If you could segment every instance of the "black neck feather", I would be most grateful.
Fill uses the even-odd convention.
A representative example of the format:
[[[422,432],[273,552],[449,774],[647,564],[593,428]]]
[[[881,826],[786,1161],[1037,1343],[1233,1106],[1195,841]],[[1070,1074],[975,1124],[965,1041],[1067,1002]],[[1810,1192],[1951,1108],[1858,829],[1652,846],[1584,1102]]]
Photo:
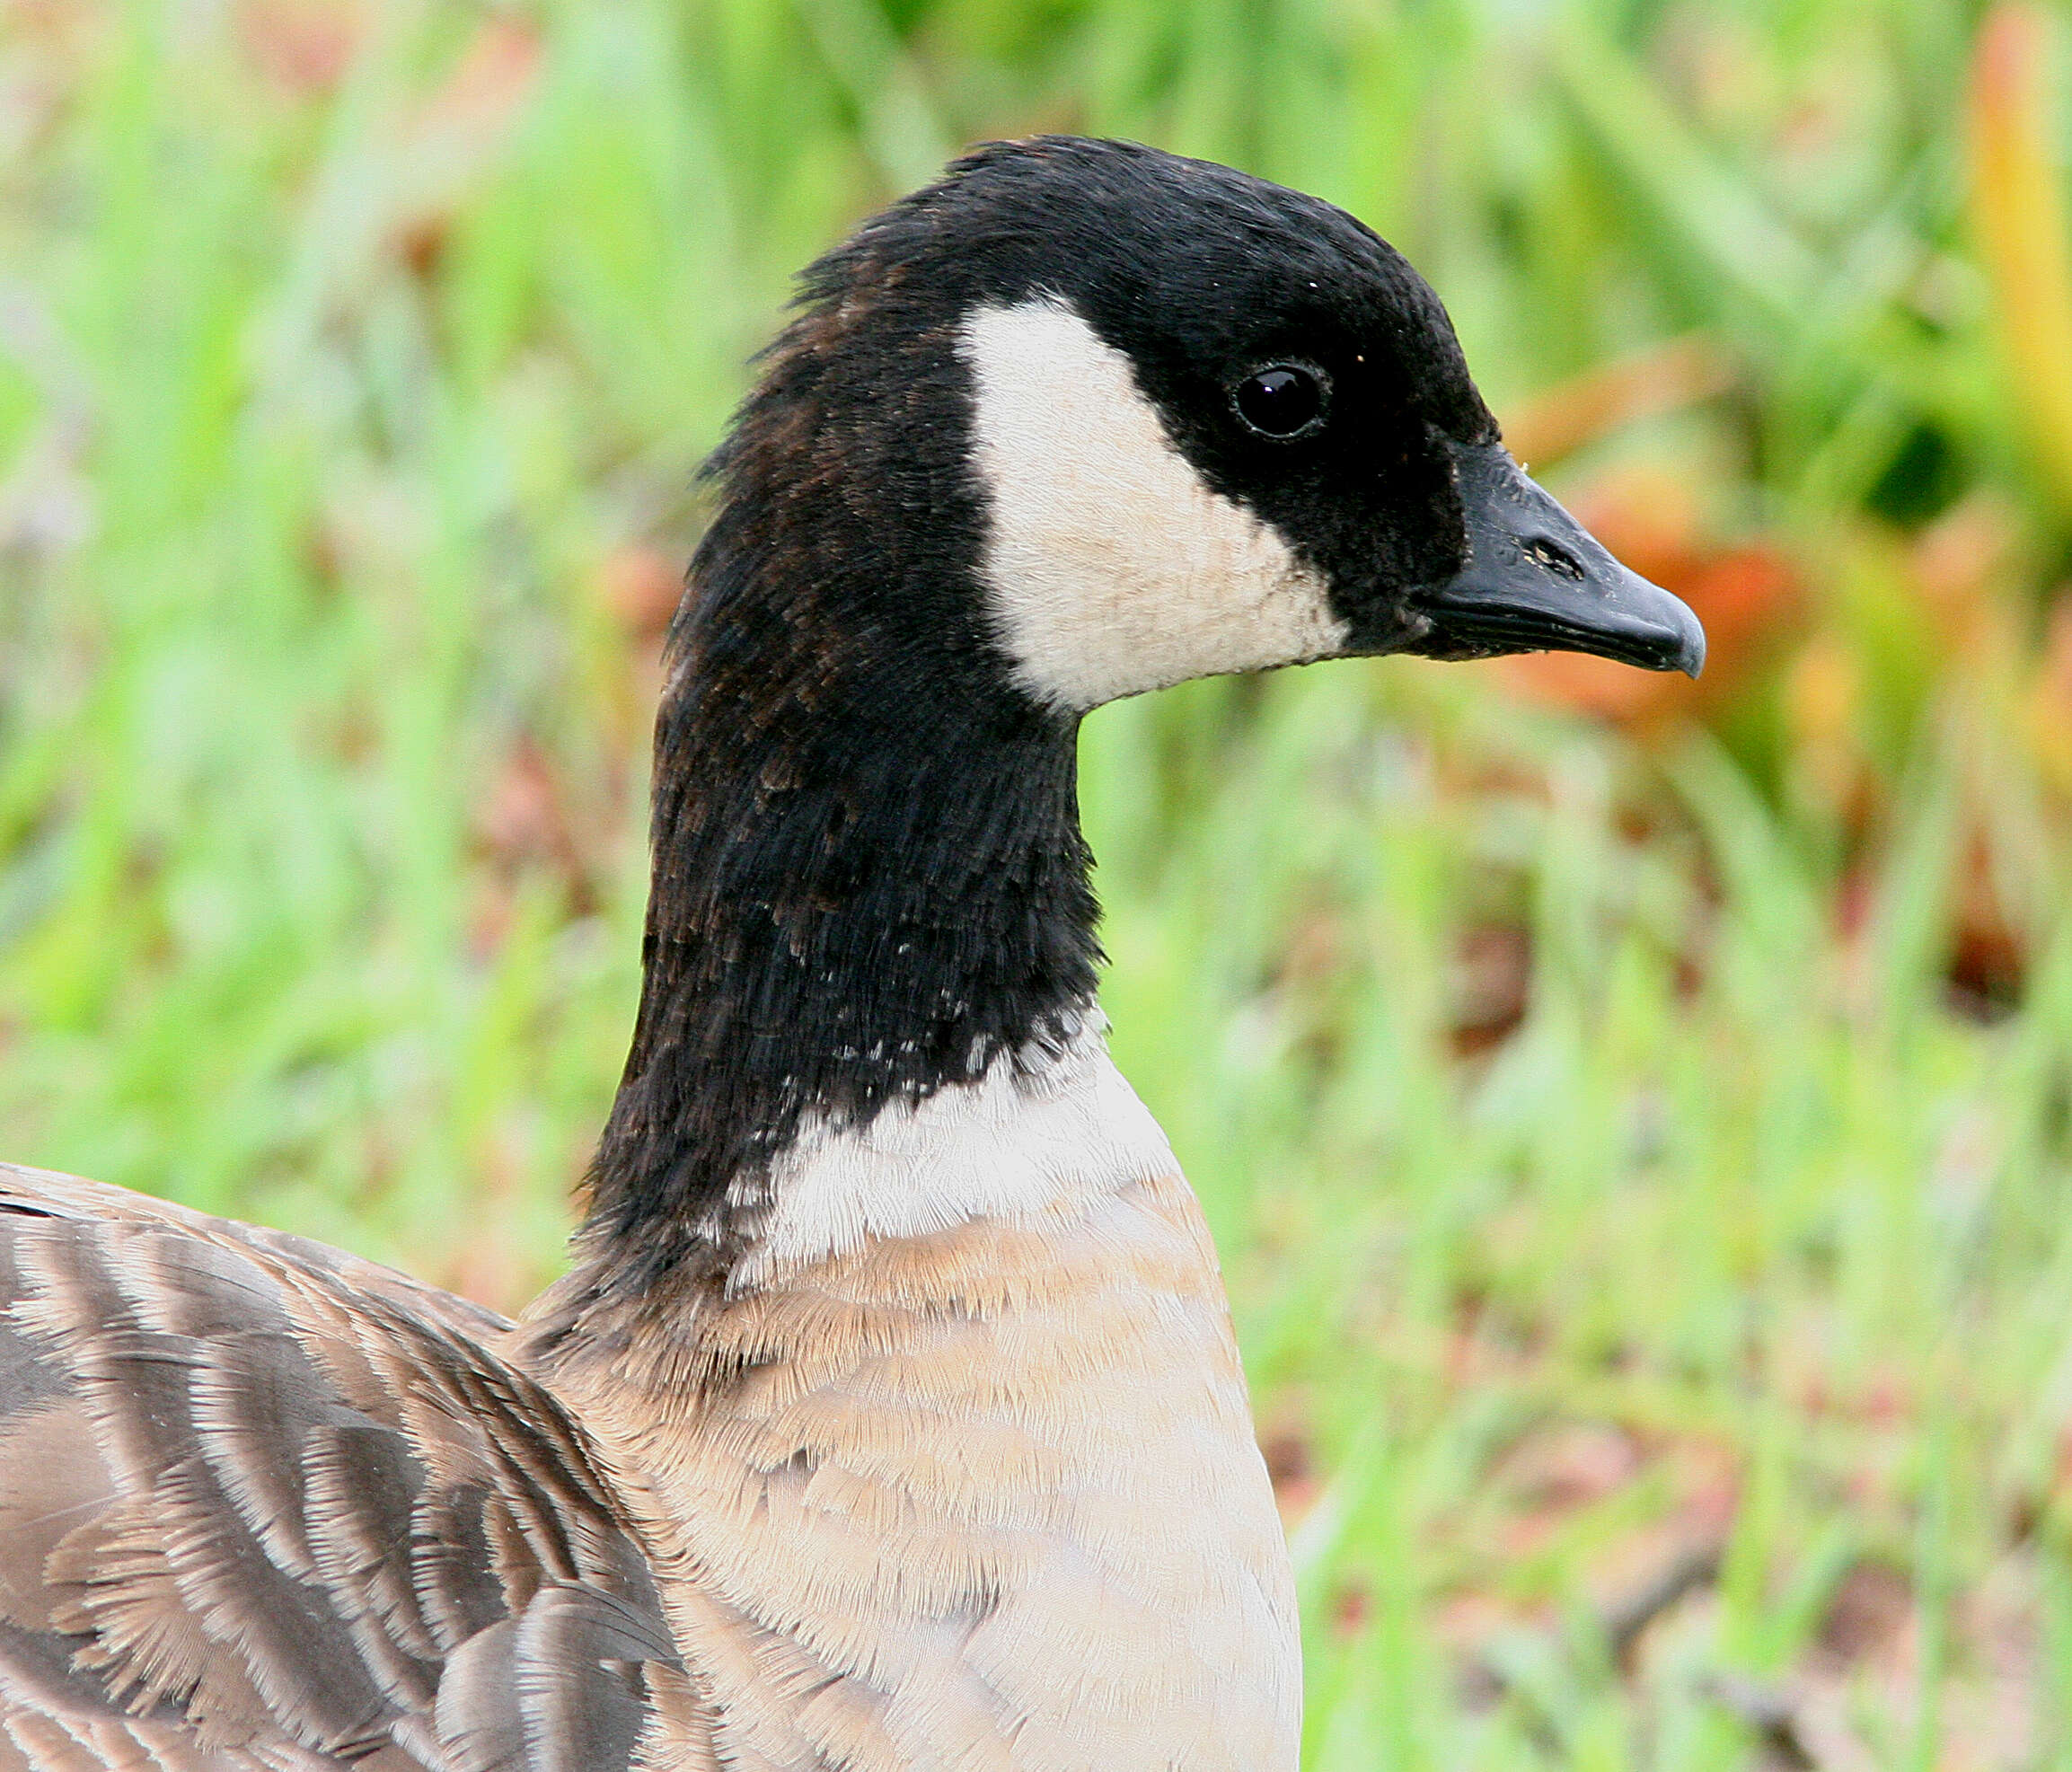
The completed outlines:
[[[996,1057],[1053,1042],[1094,994],[1097,913],[1076,808],[1076,725],[1019,692],[988,634],[974,576],[983,532],[982,495],[968,469],[969,391],[950,339],[891,359],[933,366],[881,386],[879,352],[846,349],[844,315],[814,308],[787,334],[712,471],[724,494],[670,640],[670,675],[658,720],[643,997],[627,1069],[591,1172],[583,1253],[594,1294],[639,1292],[675,1270],[724,1274],[751,1232],[759,1181],[809,1115],[862,1124],[886,1106],[974,1077]],[[872,317],[872,337],[900,346],[897,305]]]

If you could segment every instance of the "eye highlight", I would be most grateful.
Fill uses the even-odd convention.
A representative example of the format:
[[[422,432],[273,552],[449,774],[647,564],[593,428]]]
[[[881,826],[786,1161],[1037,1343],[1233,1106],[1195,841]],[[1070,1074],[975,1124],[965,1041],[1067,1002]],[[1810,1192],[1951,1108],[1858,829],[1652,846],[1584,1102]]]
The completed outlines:
[[[1321,371],[1299,363],[1282,363],[1255,370],[1232,389],[1232,403],[1240,419],[1255,433],[1277,440],[1289,440],[1309,433],[1322,424],[1328,384]]]

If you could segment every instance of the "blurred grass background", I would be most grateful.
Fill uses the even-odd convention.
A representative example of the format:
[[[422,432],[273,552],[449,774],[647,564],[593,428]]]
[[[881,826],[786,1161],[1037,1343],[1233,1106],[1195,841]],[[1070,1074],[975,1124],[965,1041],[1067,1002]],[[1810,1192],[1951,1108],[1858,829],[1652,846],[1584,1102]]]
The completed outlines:
[[[1084,741],[1121,1061],[1169,1129],[1218,1230],[1305,1595],[1312,1768],[2038,1768],[2072,1764],[2072,294],[2067,26],[2041,4],[1853,0],[0,0],[0,1121],[6,1152],[344,1242],[509,1309],[553,1273],[577,1177],[622,1062],[637,980],[645,759],[659,634],[702,515],[692,480],[800,263],[968,139],[1057,128],[1128,134],[1239,164],[1344,203],[1406,249],[1444,295],[1514,447],[1626,557],[1700,607],[1715,661],[1699,687],[1560,659],[1463,668],[1392,660],[1197,686],[1102,712]]]

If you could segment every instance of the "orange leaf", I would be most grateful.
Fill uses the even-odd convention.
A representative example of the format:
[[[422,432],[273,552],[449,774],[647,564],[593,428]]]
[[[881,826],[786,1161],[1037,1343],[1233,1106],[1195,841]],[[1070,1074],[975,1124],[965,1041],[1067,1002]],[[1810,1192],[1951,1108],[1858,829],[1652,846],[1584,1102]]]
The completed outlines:
[[[1630,471],[1576,499],[1577,516],[1621,561],[1688,603],[1707,630],[1708,657],[1705,676],[1697,683],[1674,674],[1654,674],[1576,653],[1530,654],[1498,661],[1494,668],[1510,687],[1533,700],[1566,706],[1634,729],[1655,729],[1722,700],[1740,686],[1793,619],[1800,599],[1797,575],[1783,554],[1760,541],[1724,547],[1706,538],[1692,494],[1671,475]]]
[[[1628,422],[1685,407],[1723,391],[1731,383],[1731,366],[1703,335],[1690,334],[1650,347],[1595,367],[1544,390],[1503,416],[1503,429],[1506,444],[1519,461],[1542,470]]]

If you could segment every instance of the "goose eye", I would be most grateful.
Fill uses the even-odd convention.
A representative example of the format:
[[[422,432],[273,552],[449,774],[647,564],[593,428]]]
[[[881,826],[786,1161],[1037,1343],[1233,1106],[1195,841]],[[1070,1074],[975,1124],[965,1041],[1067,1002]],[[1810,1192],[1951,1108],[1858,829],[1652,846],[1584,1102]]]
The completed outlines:
[[[1246,377],[1234,390],[1233,401],[1239,416],[1251,429],[1272,438],[1289,439],[1309,431],[1321,420],[1326,390],[1318,372],[1301,366],[1284,364],[1261,369]]]

